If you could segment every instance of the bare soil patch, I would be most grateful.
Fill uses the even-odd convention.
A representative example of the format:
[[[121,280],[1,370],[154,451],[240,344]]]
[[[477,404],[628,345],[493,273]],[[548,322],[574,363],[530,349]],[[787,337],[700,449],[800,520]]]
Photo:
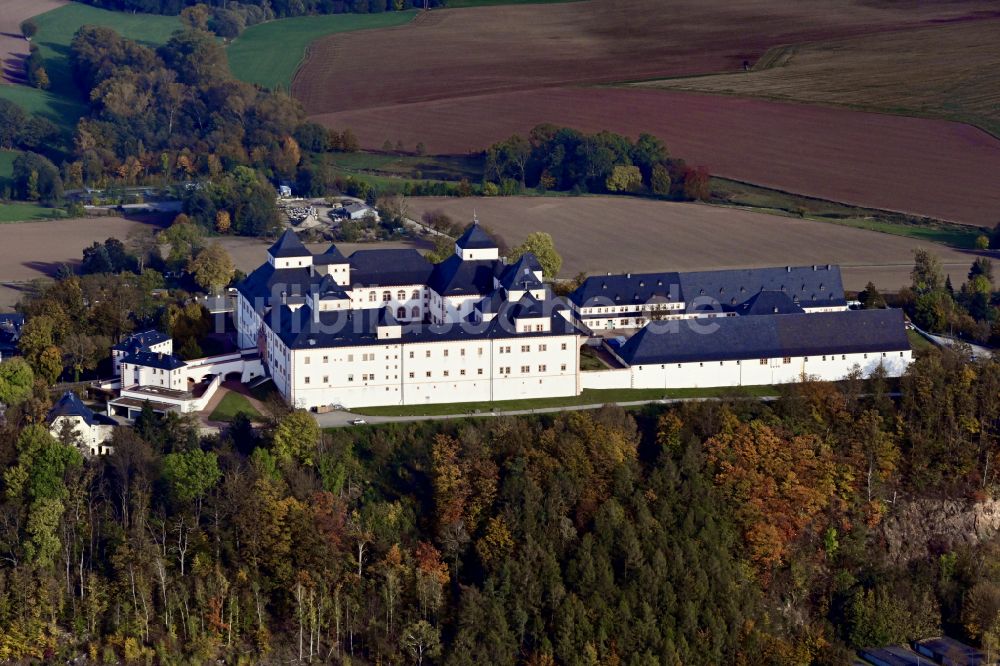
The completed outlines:
[[[0,73],[0,83],[23,83],[23,64],[29,53],[29,44],[21,35],[20,25],[24,20],[67,4],[65,0],[3,0],[0,10],[0,60],[4,64]]]
[[[475,211],[481,222],[497,232],[511,245],[519,244],[529,232],[540,230],[551,233],[564,260],[561,277],[572,277],[578,273],[630,272],[821,264],[840,264],[846,288],[860,291],[870,279],[881,289],[891,291],[909,284],[914,249],[926,248],[938,256],[955,281],[963,279],[976,255],[925,242],[825,223],[697,204],[673,203],[623,197],[512,197],[508,198],[409,198],[413,217],[430,210],[441,210],[457,221],[471,220]]]
[[[829,41],[781,46],[769,51],[749,73],[734,73],[653,81],[634,85],[837,105],[964,120],[1000,135],[1000,21],[979,21]]]
[[[738,70],[773,46],[880,32],[935,23],[973,20],[997,14],[996,4],[979,0],[955,0],[948,2],[898,2],[894,0],[594,0],[579,3],[506,6],[431,11],[405,27],[332,35],[312,43],[306,62],[295,77],[292,90],[311,114],[497,92],[584,83],[602,83]]]
[[[979,129],[959,123],[755,99],[633,88],[565,88],[500,94],[315,116],[316,120],[335,127],[352,127],[365,147],[376,149],[388,138],[412,145],[422,140],[430,153],[457,154],[481,150],[491,143],[546,121],[587,131],[609,130],[634,136],[643,131],[662,137],[673,155],[725,177],[829,200],[982,226],[995,225],[1000,205],[1000,141]]]

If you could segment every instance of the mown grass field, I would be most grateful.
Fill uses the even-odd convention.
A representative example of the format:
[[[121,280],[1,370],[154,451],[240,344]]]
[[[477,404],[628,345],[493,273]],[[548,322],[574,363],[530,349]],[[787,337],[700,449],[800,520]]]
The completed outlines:
[[[731,397],[762,397],[778,395],[778,390],[772,386],[750,386],[738,388],[727,387],[717,388],[661,389],[607,389],[603,390],[585,389],[577,396],[520,400],[494,401],[421,405],[392,406],[359,408],[351,411],[366,416],[435,416],[486,413],[497,411],[547,409],[573,406],[667,399]]]
[[[465,178],[472,182],[479,182],[483,175],[483,161],[482,157],[452,156],[428,156],[406,155],[364,152],[354,153],[330,153],[330,163],[336,170],[347,173],[368,174],[409,179],[444,180],[458,180]]]
[[[39,29],[32,42],[39,47],[50,82],[50,88],[44,91],[21,85],[0,85],[0,96],[16,103],[29,113],[41,115],[56,123],[68,134],[86,110],[85,101],[73,81],[69,53],[70,45],[76,31],[83,25],[94,25],[110,27],[125,36],[151,46],[156,46],[166,42],[174,31],[181,28],[178,17],[159,16],[109,11],[74,2],[33,18]]]
[[[65,211],[59,209],[47,208],[34,203],[22,202],[9,202],[7,203],[0,203],[0,224],[7,224],[20,222],[40,220],[59,219],[66,217]]]
[[[316,16],[304,16],[272,21],[250,27],[228,47],[227,52],[231,71],[238,79],[270,88],[290,89],[293,77],[304,58],[309,44],[317,38],[334,33],[368,29],[392,27],[410,22],[417,15],[414,11],[373,14],[343,14]],[[367,54],[372,57],[378,54]],[[381,54],[387,57],[391,54]]]
[[[836,105],[907,115],[928,116],[970,122],[1000,137],[1000,20],[987,20],[834,40],[779,46],[768,51],[749,73],[734,73],[637,83],[641,87],[651,87]]]
[[[83,25],[107,26],[124,36],[150,46],[157,46],[166,42],[173,32],[181,28],[180,20],[176,17],[108,11],[75,2],[38,16],[34,20],[38,27],[38,32],[33,41],[38,46],[51,82],[50,92],[72,98],[79,98],[80,94],[73,82],[69,56],[69,47],[75,33]]]
[[[231,422],[239,413],[243,413],[252,420],[258,421],[261,419],[261,415],[247,399],[246,396],[231,391],[226,394],[208,417],[210,421]]]

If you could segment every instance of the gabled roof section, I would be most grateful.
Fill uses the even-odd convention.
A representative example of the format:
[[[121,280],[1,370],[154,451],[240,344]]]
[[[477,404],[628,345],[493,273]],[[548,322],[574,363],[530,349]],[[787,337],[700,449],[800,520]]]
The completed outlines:
[[[525,294],[519,301],[511,306],[510,313],[511,317],[516,318],[536,318],[545,317],[544,305],[530,294]]]
[[[275,258],[301,257],[312,256],[311,252],[305,247],[294,231],[288,228],[268,250],[268,254]]]
[[[484,295],[493,290],[495,269],[498,260],[464,260],[457,254],[453,254],[442,262],[434,266],[428,284],[433,289],[440,295],[444,296],[471,295]]]
[[[570,295],[570,300],[579,307],[585,307],[640,304],[656,300],[666,302],[684,302],[684,297],[677,272],[661,272],[661,273],[623,274],[590,277]]]
[[[49,412],[47,417],[47,421],[50,425],[57,417],[81,417],[89,425],[94,425],[98,422],[94,412],[85,405],[76,394],[71,391],[66,391]]]
[[[258,298],[262,300],[263,305],[268,306],[273,298],[280,298],[280,292],[284,291],[288,294],[303,294],[309,291],[310,286],[313,280],[309,268],[303,267],[281,269],[275,268],[271,263],[264,263],[237,285],[237,290],[256,307]]]
[[[148,349],[150,346],[162,343],[170,339],[170,336],[155,329],[150,329],[144,331],[133,333],[111,348],[129,354]]]
[[[679,278],[687,310],[712,308],[716,302],[724,309],[734,309],[761,291],[777,291],[785,293],[803,308],[814,307],[837,307],[846,305],[839,267],[834,265],[815,265],[798,267],[789,266],[781,267],[723,270],[680,273]]]
[[[172,354],[167,354],[152,352],[140,351],[124,358],[121,362],[145,367],[149,367],[166,370],[172,370],[187,366],[186,362]]]
[[[736,312],[740,315],[795,314],[801,314],[806,312],[790,298],[787,293],[776,291],[765,291],[760,292],[749,299],[736,308]]]
[[[414,249],[380,249],[376,250],[357,250],[350,257],[352,286],[396,286],[420,284],[426,284],[434,268],[430,262]]]
[[[490,249],[497,248],[497,245],[479,225],[475,221],[463,234],[456,242],[457,246],[463,249]]]
[[[323,253],[313,257],[313,264],[318,265],[343,264],[349,263],[347,259],[339,250],[334,243]]]
[[[377,328],[383,320],[383,309],[315,311],[307,304],[294,310],[281,305],[276,317],[266,317],[265,324],[273,329],[288,347],[296,349],[344,347],[383,344],[377,337]],[[541,315],[551,318],[550,330],[542,332],[518,333],[514,322],[515,304],[507,303],[501,307],[497,316],[488,323],[481,325],[465,322],[430,325],[418,322],[401,323],[400,343],[508,338],[588,334],[569,321],[562,311],[566,305],[559,304]]]
[[[340,300],[350,298],[342,286],[337,283],[332,276],[326,275],[314,289],[314,293],[322,300]]]
[[[514,263],[506,267],[499,279],[500,285],[509,290],[514,289],[521,289],[528,290],[541,288],[544,284],[537,278],[536,273],[542,271],[541,266],[534,254],[530,252],[526,252]]]
[[[911,349],[906,334],[901,310],[861,310],[795,315],[769,315],[708,318],[653,323],[646,326],[624,344],[621,350],[622,360],[631,365],[756,359],[855,353],[867,353],[905,351]]]
[[[379,309],[378,326],[399,326],[400,322],[396,318],[391,307],[387,306]]]

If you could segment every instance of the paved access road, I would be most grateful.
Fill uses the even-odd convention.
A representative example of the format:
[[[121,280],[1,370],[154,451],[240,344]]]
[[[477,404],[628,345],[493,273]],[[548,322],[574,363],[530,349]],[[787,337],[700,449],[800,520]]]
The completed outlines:
[[[603,403],[579,405],[533,409],[514,410],[446,415],[382,416],[366,416],[344,411],[336,411],[314,415],[321,428],[344,427],[352,427],[351,421],[360,418],[370,425],[438,420],[447,420],[469,418],[490,418],[498,416],[515,416],[572,411],[601,409]],[[696,397],[688,398],[660,399],[611,403],[623,407],[631,407],[649,404],[674,404],[688,402],[719,400],[728,400],[733,398]],[[768,401],[777,400],[778,396],[754,397],[740,399]]]

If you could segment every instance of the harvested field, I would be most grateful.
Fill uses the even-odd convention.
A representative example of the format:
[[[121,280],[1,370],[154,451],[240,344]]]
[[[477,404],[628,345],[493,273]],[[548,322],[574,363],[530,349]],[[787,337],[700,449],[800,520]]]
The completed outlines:
[[[37,15],[67,4],[65,0],[4,0],[0,9],[0,60],[3,70],[0,74],[0,83],[20,83],[24,81],[23,64],[29,53],[29,43],[22,37],[20,27],[22,22]]]
[[[670,0],[593,0],[579,3],[503,6],[431,11],[420,16],[409,25],[386,30],[332,35],[313,42],[307,60],[295,77],[292,90],[311,114],[499,92],[584,83],[603,83],[740,70],[745,61],[753,62],[773,46],[880,32],[947,21],[971,20],[997,15],[996,4],[980,0],[954,0],[943,3],[884,0]],[[393,54],[388,58],[365,57],[358,54]]]
[[[975,255],[935,244],[831,224],[696,204],[672,203],[621,197],[513,197],[509,198],[413,198],[408,200],[414,218],[429,210],[441,210],[458,221],[472,220],[474,211],[481,222],[501,235],[511,246],[521,242],[529,232],[540,230],[551,233],[564,260],[561,277],[571,277],[579,273],[628,272],[819,264],[841,264],[846,288],[860,291],[870,279],[882,290],[892,291],[909,283],[914,249],[925,248],[937,254],[957,285],[964,278]]]
[[[117,217],[94,217],[47,221],[0,224],[0,306],[11,306],[19,300],[25,283],[35,279],[51,277],[62,263],[74,264],[80,261],[83,249],[96,241],[102,242],[110,237],[125,239],[132,230],[150,225],[146,223]]]
[[[455,154],[481,150],[492,142],[546,121],[587,131],[610,130],[634,136],[645,131],[663,138],[673,155],[722,176],[808,196],[982,226],[995,225],[1000,205],[1000,141],[978,129],[958,123],[754,99],[632,88],[567,88],[510,93],[315,116],[316,120],[335,127],[352,127],[365,147],[376,148],[389,136],[411,145],[422,140],[430,153]]]
[[[646,82],[633,85],[838,105],[910,115],[933,116],[970,122],[1000,136],[1000,21],[981,21],[902,31],[879,35],[777,47],[768,52],[749,73],[727,74]]]

